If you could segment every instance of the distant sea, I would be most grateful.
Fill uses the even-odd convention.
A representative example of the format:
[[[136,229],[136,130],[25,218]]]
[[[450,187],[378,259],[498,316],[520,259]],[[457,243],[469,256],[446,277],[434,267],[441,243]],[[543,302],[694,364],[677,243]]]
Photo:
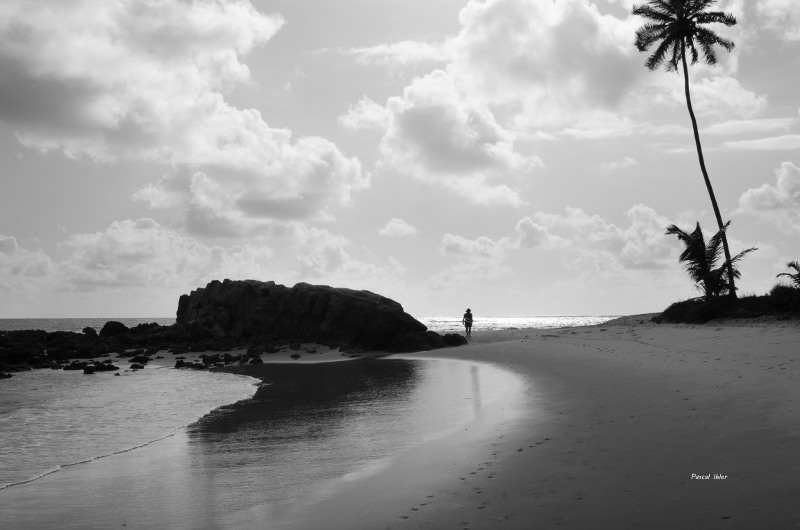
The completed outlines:
[[[77,371],[34,370],[0,381],[0,528],[188,528],[253,527],[274,528],[342,485],[380,470],[395,453],[463,428],[478,417],[485,406],[506,398],[522,384],[514,374],[480,363],[435,359],[386,359],[298,365],[263,365],[258,379],[232,373],[174,370],[168,353],[165,359],[138,371],[128,370],[124,359],[114,359],[122,369],[119,377],[109,373],[85,375]],[[0,330],[25,329],[80,332],[85,326],[100,329],[107,320],[117,320],[130,327],[150,321],[169,326],[175,318],[98,318],[94,319],[0,319]],[[592,316],[540,317],[478,317],[473,332],[527,327],[544,328],[598,324],[613,318]],[[424,317],[419,319],[433,330],[443,333],[462,330],[459,317]]]
[[[0,319],[0,330],[18,330],[37,329],[49,332],[58,331],[80,332],[87,326],[99,331],[108,320],[118,321],[129,327],[134,327],[140,324],[154,322],[160,325],[168,326],[175,323],[175,317],[131,318],[40,318]],[[611,316],[521,316],[475,317],[473,327],[475,331],[531,328],[540,329],[594,325],[616,318],[618,314]],[[426,325],[430,330],[442,333],[457,332],[462,330],[461,317],[445,316],[425,316],[416,318]]]

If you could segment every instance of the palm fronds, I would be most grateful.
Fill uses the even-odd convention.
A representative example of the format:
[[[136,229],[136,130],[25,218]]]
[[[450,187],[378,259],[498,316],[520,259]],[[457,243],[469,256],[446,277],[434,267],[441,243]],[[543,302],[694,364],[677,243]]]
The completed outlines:
[[[796,287],[800,288],[800,262],[796,261],[790,261],[787,265],[787,267],[795,270],[797,272],[793,273],[786,272],[780,273],[775,277],[780,277],[785,276],[789,277],[795,286]]]
[[[729,267],[727,260],[720,264],[720,257],[722,253],[722,240],[725,232],[730,224],[730,220],[713,236],[706,242],[704,234],[698,222],[694,231],[690,232],[684,230],[675,225],[670,225],[666,230],[666,235],[675,235],[684,245],[684,249],[679,258],[690,278],[707,299],[726,293],[729,287],[728,271],[732,270],[735,278],[740,278],[741,273],[735,266],[744,256],[756,250],[755,247],[744,250],[732,258]]]
[[[654,70],[663,65],[670,71],[676,70],[684,54],[688,51],[691,57],[691,64],[697,63],[701,52],[706,63],[713,65],[717,63],[717,56],[713,46],[718,45],[729,51],[733,49],[735,43],[719,36],[704,26],[708,24],[722,24],[729,27],[738,23],[733,15],[718,11],[706,11],[716,0],[652,0],[645,4],[634,6],[632,13],[649,21],[636,31],[635,45],[640,52],[645,52],[658,41],[658,46],[648,58],[645,64],[649,70]]]

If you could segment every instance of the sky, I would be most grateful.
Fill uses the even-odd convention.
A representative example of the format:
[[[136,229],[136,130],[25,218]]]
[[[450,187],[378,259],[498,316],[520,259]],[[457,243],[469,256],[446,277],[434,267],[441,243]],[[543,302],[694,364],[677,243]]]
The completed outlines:
[[[174,315],[179,297],[213,280],[250,278],[287,285],[303,282],[369,290],[396,300],[413,316],[460,315],[469,306],[476,315],[615,315],[662,311],[672,302],[700,295],[678,263],[682,243],[664,232],[671,223],[691,231],[698,222],[710,236],[717,227],[699,168],[680,73],[649,70],[632,42],[642,19],[631,15],[632,0],[41,0],[0,2],[0,318],[49,317],[165,317]],[[759,247],[741,262],[740,294],[766,294],[790,260],[800,260],[800,4],[794,0],[720,0],[714,8],[736,15],[736,27],[710,27],[737,45],[713,67],[698,64],[690,68],[691,88],[708,170],[729,234],[732,252]]]

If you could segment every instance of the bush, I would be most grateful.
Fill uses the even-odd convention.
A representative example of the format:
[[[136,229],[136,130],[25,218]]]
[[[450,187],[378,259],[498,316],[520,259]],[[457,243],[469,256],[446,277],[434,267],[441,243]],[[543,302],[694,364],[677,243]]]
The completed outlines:
[[[773,312],[796,312],[800,311],[800,289],[794,287],[783,285],[775,285],[769,293],[770,306]]]
[[[766,296],[748,295],[732,300],[725,296],[715,297],[708,301],[703,298],[699,298],[678,302],[671,305],[660,315],[653,319],[657,322],[692,323],[705,323],[711,320],[721,318],[751,318],[761,316],[795,313],[800,313],[800,289],[784,285],[776,285]]]

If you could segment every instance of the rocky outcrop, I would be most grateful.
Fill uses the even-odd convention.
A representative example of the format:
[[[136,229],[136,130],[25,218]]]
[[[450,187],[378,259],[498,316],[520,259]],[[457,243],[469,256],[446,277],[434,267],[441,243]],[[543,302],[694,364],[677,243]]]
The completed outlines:
[[[226,280],[222,282],[215,281],[180,298],[177,314],[177,325],[197,327],[210,331],[217,338],[240,338],[263,337],[273,340],[302,341],[322,343],[339,343],[375,349],[386,349],[395,337],[410,333],[425,333],[427,328],[403,310],[399,303],[371,292],[300,283],[290,288],[273,282],[263,282],[252,280],[236,281]]]

